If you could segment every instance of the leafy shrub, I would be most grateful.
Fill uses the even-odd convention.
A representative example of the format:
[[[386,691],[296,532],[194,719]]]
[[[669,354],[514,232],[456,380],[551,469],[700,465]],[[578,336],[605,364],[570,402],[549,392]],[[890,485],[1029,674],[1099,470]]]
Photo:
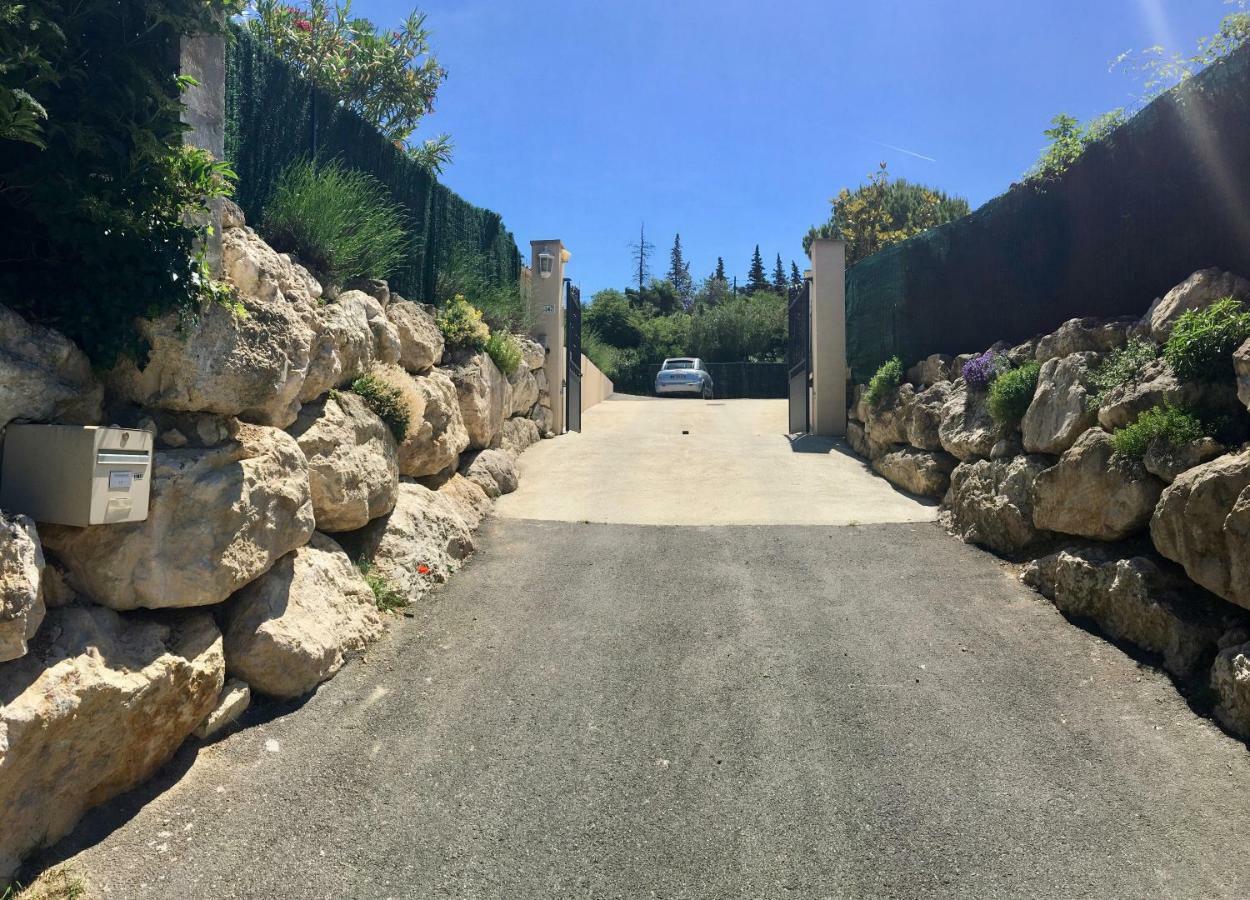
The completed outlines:
[[[1087,402],[1090,409],[1096,409],[1102,406],[1109,394],[1115,389],[1136,379],[1146,365],[1158,357],[1158,348],[1151,342],[1141,339],[1132,339],[1123,347],[1113,350],[1090,375],[1091,392]]]
[[[351,390],[362,398],[375,414],[385,422],[398,443],[402,442],[407,435],[412,414],[399,388],[388,383],[375,375],[369,374],[357,378],[351,385]]]
[[[1066,171],[1091,145],[1103,140],[1126,121],[1123,109],[1117,109],[1102,115],[1083,125],[1075,118],[1066,114],[1059,114],[1052,119],[1052,127],[1043,132],[1050,142],[1039,159],[1025,176],[1025,183],[1039,184],[1056,179]]]
[[[486,344],[485,350],[500,371],[506,376],[511,376],[516,370],[522,359],[522,352],[519,343],[509,332],[496,332],[491,334]]]
[[[235,12],[239,5],[199,0],[79,0],[73,3],[31,0],[0,9],[0,131],[5,137],[0,157],[0,301],[36,320],[57,327],[81,345],[98,365],[109,365],[118,353],[140,351],[134,318],[177,310],[193,315],[211,283],[196,247],[207,197],[228,193],[231,171],[203,151],[185,147],[180,91],[193,85],[189,79],[172,79],[168,64],[183,35],[220,29],[213,12]]]
[[[392,612],[410,605],[408,598],[394,587],[390,582],[375,571],[371,562],[361,561],[358,566],[363,578],[374,594],[376,607],[382,612]]]
[[[447,349],[453,351],[477,352],[486,348],[490,337],[490,329],[483,319],[481,311],[477,309],[462,296],[457,295],[440,309],[435,320],[444,338]]]
[[[333,162],[325,163],[305,158],[292,163],[280,174],[263,212],[262,230],[273,248],[296,256],[323,280],[337,286],[352,278],[386,278],[402,267],[408,257],[410,244],[405,217],[381,184],[368,174]]]
[[[870,405],[877,406],[889,396],[902,383],[903,371],[901,360],[896,356],[882,364],[870,380],[867,391],[867,398]]]
[[[987,351],[963,364],[961,374],[970,390],[979,391],[986,391],[1002,369],[1006,368],[1005,362],[993,351]]]
[[[1205,433],[1204,425],[1197,416],[1190,412],[1170,404],[1166,404],[1144,411],[1132,425],[1116,430],[1112,437],[1112,443],[1116,452],[1134,459],[1141,459],[1154,444],[1161,443],[1171,447],[1177,447],[1201,439]]]
[[[987,405],[993,419],[1000,425],[1015,425],[1022,419],[1032,402],[1036,389],[1041,365],[1036,362],[1030,362],[1020,367],[1003,372],[990,384]]]
[[[440,266],[436,279],[434,300],[437,305],[444,306],[459,296],[472,297],[474,306],[482,312],[483,318],[491,330],[528,333],[532,319],[527,298],[523,293],[520,282],[500,279],[496,257],[489,253],[484,253],[472,244],[460,244],[452,249],[446,262]]]
[[[1175,324],[1164,349],[1164,355],[1178,378],[1191,381],[1213,381],[1233,376],[1232,355],[1237,348],[1250,337],[1250,313],[1237,299],[1225,298],[1204,309],[1186,311]]]

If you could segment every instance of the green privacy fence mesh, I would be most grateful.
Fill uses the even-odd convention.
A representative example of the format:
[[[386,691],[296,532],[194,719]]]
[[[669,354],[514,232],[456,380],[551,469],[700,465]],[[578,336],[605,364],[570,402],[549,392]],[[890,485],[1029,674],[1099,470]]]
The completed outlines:
[[[715,399],[778,399],[787,397],[787,365],[782,363],[733,362],[713,363],[709,362],[704,364],[713,380]],[[654,393],[655,379],[662,366],[661,361],[636,368],[633,373],[613,380],[614,392],[619,393],[648,395]]]
[[[1146,108],[1104,142],[1090,148],[1061,178],[1041,190],[1019,185],[964,218],[860,261],[847,272],[848,356],[854,381],[864,382],[884,360],[897,353],[907,366],[931,353],[980,352],[998,340],[1020,341],[1055,328],[1070,317],[1142,315],[1151,301],[1200,268],[1215,266],[1250,276],[1250,47],[1246,47]]]
[[[301,79],[288,65],[272,56],[245,32],[234,29],[227,47],[226,154],[240,177],[235,199],[251,221],[257,221],[280,173],[291,161],[307,156],[341,160],[345,165],[366,171],[380,181],[404,209],[415,233],[409,265],[390,279],[395,290],[413,300],[432,300],[438,271],[447,265],[453,254],[469,251],[484,259],[488,274],[506,284],[519,279],[523,263],[513,238],[497,213],[471,205],[441,184],[356,115],[339,107],[329,96]]]

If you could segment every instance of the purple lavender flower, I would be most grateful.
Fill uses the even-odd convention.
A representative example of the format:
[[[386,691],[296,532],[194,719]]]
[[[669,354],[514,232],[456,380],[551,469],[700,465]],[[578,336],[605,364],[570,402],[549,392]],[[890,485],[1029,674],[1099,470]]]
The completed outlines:
[[[1003,368],[999,356],[992,351],[986,352],[970,360],[963,365],[961,373],[969,389],[977,391],[986,391],[991,383]]]

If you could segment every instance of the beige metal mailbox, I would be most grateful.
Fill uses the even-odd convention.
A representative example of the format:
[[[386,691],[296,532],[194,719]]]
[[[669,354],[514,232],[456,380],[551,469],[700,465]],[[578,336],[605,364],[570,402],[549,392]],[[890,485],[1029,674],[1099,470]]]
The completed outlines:
[[[148,431],[99,426],[11,425],[5,431],[2,468],[0,472],[0,509],[28,515],[37,522],[77,526],[140,521],[147,519],[151,477],[153,438]]]

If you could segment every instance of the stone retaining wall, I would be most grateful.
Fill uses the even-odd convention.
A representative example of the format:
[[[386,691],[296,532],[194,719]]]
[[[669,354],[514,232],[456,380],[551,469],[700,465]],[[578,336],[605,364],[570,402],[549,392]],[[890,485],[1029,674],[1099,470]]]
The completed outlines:
[[[379,595],[391,603],[417,601],[454,573],[474,550],[474,532],[496,497],[517,487],[516,456],[551,431],[551,404],[540,345],[522,338],[523,362],[506,378],[486,355],[448,355],[431,309],[392,294],[384,282],[363,283],[329,298],[308,271],[266,245],[227,203],[222,244],[225,273],[238,291],[239,309],[210,305],[191,324],[171,316],[141,323],[152,352],[142,367],[128,360],[99,375],[68,339],[0,307],[0,430],[12,421],[142,426],[156,435],[149,519],[140,523],[87,527],[38,526],[23,516],[0,512],[0,849],[0,887],[12,876],[24,855],[67,834],[84,811],[148,779],[192,734],[204,739],[237,719],[253,694],[285,699],[302,696],[336,673],[350,656],[382,636],[391,617],[379,610]],[[396,387],[412,421],[402,443],[349,385],[364,374]]]
[[[1176,679],[1213,699],[1215,717],[1231,732],[1250,740],[1250,442],[1250,340],[1230,358],[1226,378],[1201,384],[1181,381],[1161,357],[1093,405],[1091,375],[1105,355],[1135,338],[1163,344],[1180,315],[1230,295],[1250,302],[1250,282],[1225,272],[1204,269],[1152,304],[1141,319],[1076,319],[1020,345],[990,347],[1016,365],[1035,360],[1042,366],[1032,402],[1019,426],[1002,426],[988,413],[986,393],[971,389],[961,374],[963,364],[979,354],[929,356],[908,369],[905,383],[876,405],[869,403],[863,385],[856,390],[847,441],[877,472],[905,491],[941,500],[943,524],[965,540],[1027,564],[1022,578],[1070,616],[1095,622],[1105,633],[1155,656]],[[1135,421],[1143,411],[1164,403],[1216,410],[1222,416],[1235,443],[1225,447],[1210,438],[1163,450],[1154,445],[1141,461],[1115,453],[1111,434]]]

